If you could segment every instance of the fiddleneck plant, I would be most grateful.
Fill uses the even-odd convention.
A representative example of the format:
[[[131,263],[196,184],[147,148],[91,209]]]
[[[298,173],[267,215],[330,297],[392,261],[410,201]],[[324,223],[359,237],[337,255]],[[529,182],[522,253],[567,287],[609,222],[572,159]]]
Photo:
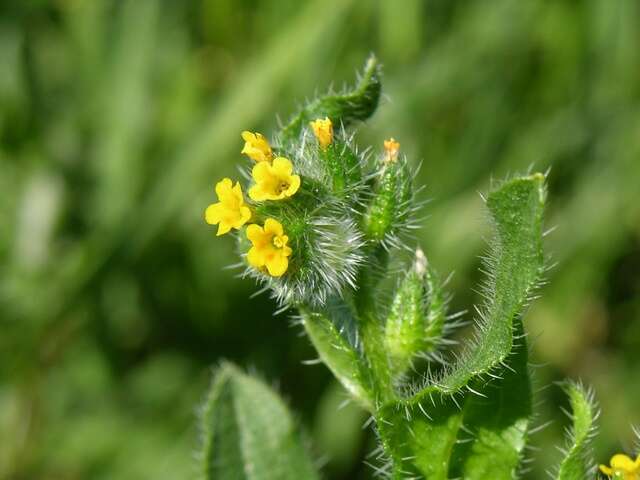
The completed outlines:
[[[354,90],[330,93],[307,104],[270,141],[260,133],[242,131],[243,153],[250,159],[246,188],[226,177],[215,185],[218,201],[206,208],[205,222],[217,226],[217,236],[236,231],[244,272],[264,285],[284,309],[291,308],[323,361],[355,401],[370,413],[380,441],[374,474],[387,479],[512,479],[524,472],[526,446],[532,431],[532,395],[523,312],[533,298],[545,269],[542,245],[546,191],[544,174],[536,173],[504,180],[484,197],[495,231],[485,262],[487,277],[482,287],[484,302],[479,308],[474,336],[461,348],[447,353],[458,316],[449,314],[443,282],[421,249],[413,245],[414,257],[399,275],[392,266],[410,246],[411,231],[418,226],[416,215],[421,206],[412,168],[394,138],[383,141],[380,149],[359,150],[354,141],[353,126],[374,114],[380,95],[380,68],[375,58],[370,58]],[[284,403],[268,387],[229,364],[222,365],[215,376],[202,416],[202,473],[206,479],[314,479],[320,477],[301,442],[299,432]],[[576,382],[563,384],[571,402],[573,423],[563,460],[552,476],[560,480],[581,480],[597,477],[589,446],[598,412],[591,393]],[[640,479],[640,461],[619,454],[600,470],[613,478]]]

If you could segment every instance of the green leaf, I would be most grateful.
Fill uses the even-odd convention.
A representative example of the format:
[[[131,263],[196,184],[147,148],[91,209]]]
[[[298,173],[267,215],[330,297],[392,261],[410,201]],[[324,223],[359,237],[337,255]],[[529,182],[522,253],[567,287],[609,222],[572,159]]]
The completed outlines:
[[[566,455],[559,468],[556,476],[557,480],[582,480],[595,477],[596,469],[593,459],[591,448],[591,440],[596,429],[595,424],[598,414],[592,392],[586,391],[582,385],[569,382],[564,385],[564,389],[569,397],[572,410],[572,427],[569,432],[565,451]]]
[[[527,365],[528,349],[522,337],[518,346],[505,361],[505,366],[486,379],[479,379],[469,386],[474,391],[458,398],[438,392],[433,393],[418,405],[400,402],[386,406],[382,411],[380,430],[391,433],[383,436],[383,441],[397,453],[394,457],[405,461],[395,465],[396,478],[423,476],[428,479],[462,478],[466,480],[478,479],[507,480],[514,478],[519,466],[526,439],[532,407],[531,402],[531,389]],[[522,328],[519,319],[516,324],[518,337]]]
[[[203,432],[203,445],[202,466],[204,478],[210,480],[312,480],[320,478],[302,444],[294,422],[286,406],[276,393],[259,380],[243,373],[232,364],[223,364],[217,372],[205,405],[202,428]]]
[[[536,174],[528,177],[517,178],[507,182],[488,196],[487,205],[495,225],[496,235],[492,243],[490,252],[486,260],[489,280],[483,291],[486,301],[482,311],[480,328],[475,342],[464,352],[451,373],[442,379],[442,389],[447,392],[456,392],[465,386],[472,377],[486,373],[499,364],[511,351],[513,339],[513,322],[526,306],[543,270],[542,235],[544,205],[546,194],[543,174]]]
[[[472,387],[482,395],[469,395],[464,407],[463,422],[466,430],[459,432],[458,439],[453,451],[450,472],[451,478],[463,478],[468,480],[497,479],[510,479],[515,478],[526,442],[528,429],[532,412],[532,390],[528,368],[528,349],[523,334],[522,323],[519,319],[516,323],[516,337],[521,337],[518,345],[506,361],[508,368],[503,368],[499,377],[481,386]]]
[[[370,56],[365,65],[364,71],[356,86],[351,90],[341,94],[330,94],[320,97],[303,107],[280,132],[281,143],[287,143],[298,138],[303,128],[311,121],[318,118],[329,117],[336,126],[342,125],[346,127],[353,122],[369,118],[375,111],[377,107],[381,90],[380,75],[381,77],[380,66],[375,56]]]
[[[467,421],[465,415],[476,421],[477,444],[470,446],[475,453],[472,465],[458,467],[472,478],[492,461],[482,455],[501,437],[505,442],[504,449],[510,453],[502,469],[491,478],[511,478],[511,472],[523,445],[526,425],[522,420],[529,406],[523,411],[504,409],[496,423],[482,423],[479,412],[484,408],[473,396],[477,394],[507,399],[506,393],[489,392],[492,387],[484,385],[495,376],[502,377],[506,387],[519,380],[506,373],[510,369],[516,370],[505,362],[513,349],[514,335],[519,336],[519,319],[540,276],[543,266],[542,241],[542,220],[545,196],[544,175],[537,174],[505,182],[488,196],[487,205],[495,226],[496,234],[487,262],[489,280],[485,286],[485,302],[475,339],[442,376],[432,379],[426,387],[409,398],[390,402],[381,408],[377,417],[380,434],[387,451],[392,457],[396,478],[420,474],[428,479],[447,479],[452,457],[456,447],[456,441],[465,437],[461,427]],[[509,394],[526,396],[528,386],[523,384]],[[526,360],[516,356],[509,360],[526,364]]]
[[[363,367],[363,360],[357,348],[358,339],[355,333],[355,322],[347,305],[342,303],[329,303],[321,313],[304,307],[299,308],[302,323],[310,339],[317,351],[321,359],[351,395],[367,410],[372,410],[372,403],[370,381],[366,372]]]

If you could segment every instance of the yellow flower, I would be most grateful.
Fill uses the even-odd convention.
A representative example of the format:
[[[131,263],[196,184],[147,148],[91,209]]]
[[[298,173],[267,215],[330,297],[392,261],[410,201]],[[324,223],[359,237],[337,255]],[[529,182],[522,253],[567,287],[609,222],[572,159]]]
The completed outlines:
[[[400,147],[400,143],[396,141],[392,136],[390,139],[384,141],[384,147],[386,154],[386,162],[395,162],[398,157]]]
[[[240,184],[236,182],[235,186],[232,186],[232,182],[230,178],[225,178],[217,183],[215,189],[219,202],[209,205],[205,212],[205,219],[208,224],[214,225],[218,224],[217,236],[230,232],[231,228],[239,229],[251,218],[251,210],[245,205]]]
[[[252,246],[247,255],[247,259],[250,265],[256,268],[261,269],[265,268],[270,275],[276,277],[282,276],[288,270],[288,257],[292,254],[292,249],[287,245],[288,241],[288,236],[284,235],[283,227],[279,222],[269,217],[265,222],[264,227],[254,224],[248,226],[246,232],[247,238],[252,242]]]
[[[272,158],[272,151],[269,143],[263,135],[259,133],[254,133],[247,131],[243,131],[241,135],[245,143],[241,153],[246,155],[257,162],[266,161],[270,161]]]
[[[640,480],[640,455],[636,458],[635,463],[629,456],[622,454],[615,454],[610,461],[610,466],[600,465],[600,470],[606,475],[614,479],[627,480]]]
[[[321,147],[325,148],[332,143],[333,139],[333,126],[331,121],[327,116],[323,119],[318,119],[309,123],[311,127]]]
[[[290,197],[296,193],[300,187],[301,181],[300,176],[292,174],[293,170],[292,163],[286,158],[282,157],[278,157],[274,159],[272,164],[268,162],[260,162],[253,167],[252,174],[256,184],[250,188],[249,193],[250,198],[255,201],[274,200],[279,200]]]

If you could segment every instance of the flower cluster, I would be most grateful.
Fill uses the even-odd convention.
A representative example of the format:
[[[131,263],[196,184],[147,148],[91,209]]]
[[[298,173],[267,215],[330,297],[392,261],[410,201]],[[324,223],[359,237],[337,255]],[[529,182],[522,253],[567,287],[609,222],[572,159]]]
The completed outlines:
[[[275,156],[269,142],[262,134],[245,131],[240,134],[245,143],[241,152],[256,162],[251,171],[253,184],[247,192],[251,203],[246,204],[241,187],[237,181],[234,186],[231,179],[225,178],[216,184],[215,190],[219,201],[208,206],[205,212],[205,221],[209,224],[218,226],[217,235],[223,235],[234,229],[239,230],[252,219],[261,220],[260,215],[255,215],[260,202],[271,201],[282,201],[294,196],[300,189],[302,181],[300,176],[294,173],[294,167],[291,161],[283,156]],[[252,245],[246,256],[248,264],[261,272],[274,277],[280,277],[288,271],[289,259],[293,251],[289,244],[289,237],[285,234],[283,226],[276,218],[266,217],[263,224],[253,223],[246,227],[246,236]],[[310,124],[322,149],[333,143],[333,128],[330,118],[316,120]]]

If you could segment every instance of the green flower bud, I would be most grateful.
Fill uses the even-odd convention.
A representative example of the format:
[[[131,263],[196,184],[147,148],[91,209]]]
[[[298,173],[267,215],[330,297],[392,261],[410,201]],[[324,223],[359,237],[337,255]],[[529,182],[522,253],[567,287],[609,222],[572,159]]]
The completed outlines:
[[[325,149],[319,152],[319,156],[325,167],[333,191],[336,196],[352,201],[357,201],[358,193],[362,186],[362,172],[360,159],[346,143],[342,142],[334,142]]]
[[[373,196],[365,216],[363,228],[367,238],[375,242],[381,243],[385,248],[401,244],[400,238],[411,226],[411,216],[417,205],[413,201],[412,175],[406,160],[397,157],[397,146],[394,156],[387,150],[379,172]]]
[[[422,250],[418,248],[413,266],[405,275],[397,289],[387,319],[385,327],[385,347],[392,365],[392,370],[397,374],[403,374],[418,355],[424,355],[435,351],[442,336],[445,317],[445,304],[436,275],[430,267]]]

